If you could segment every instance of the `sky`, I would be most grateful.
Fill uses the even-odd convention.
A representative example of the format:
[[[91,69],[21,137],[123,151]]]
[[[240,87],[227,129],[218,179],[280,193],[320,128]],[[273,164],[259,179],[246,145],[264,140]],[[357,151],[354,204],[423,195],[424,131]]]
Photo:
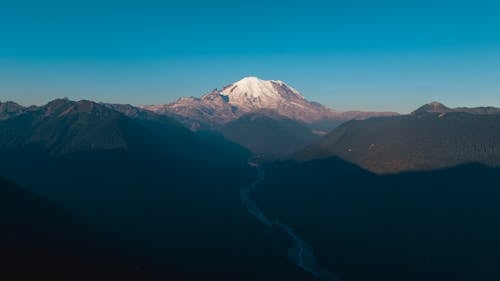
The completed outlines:
[[[60,97],[139,105],[169,103],[182,96],[198,96],[248,76],[284,81],[300,91],[305,97],[338,110],[375,110],[409,112],[425,103],[436,100],[452,106],[500,105],[500,1],[423,0],[389,1],[330,0],[288,1],[230,1],[224,0],[202,1],[187,0],[179,1],[113,1],[93,0],[53,1],[0,0],[0,101],[13,100],[24,105],[43,104],[52,99]]]

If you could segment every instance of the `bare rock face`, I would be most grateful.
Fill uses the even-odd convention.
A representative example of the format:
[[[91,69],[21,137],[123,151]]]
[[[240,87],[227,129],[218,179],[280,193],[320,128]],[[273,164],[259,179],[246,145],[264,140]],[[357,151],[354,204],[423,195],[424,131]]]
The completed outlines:
[[[200,98],[191,97],[181,98],[175,102],[168,104],[146,106],[142,107],[160,114],[172,114],[184,117],[190,120],[215,125],[220,125],[234,120],[246,114],[258,112],[264,110],[270,110],[281,116],[305,123],[310,123],[321,120],[334,119],[342,120],[359,119],[364,119],[368,117],[386,115],[395,115],[395,113],[354,112],[338,112],[328,108],[318,103],[306,100],[298,91],[282,81],[276,80],[263,80],[256,77],[246,77],[239,81],[224,87],[220,90],[216,89]]]
[[[166,113],[170,112],[174,114],[187,117],[199,121],[214,124],[218,124],[225,123],[238,117],[242,114],[241,110],[228,102],[227,98],[222,95],[216,89],[211,92],[204,95],[200,98],[189,97],[187,98],[180,98],[178,101],[168,105],[164,108],[162,113]]]

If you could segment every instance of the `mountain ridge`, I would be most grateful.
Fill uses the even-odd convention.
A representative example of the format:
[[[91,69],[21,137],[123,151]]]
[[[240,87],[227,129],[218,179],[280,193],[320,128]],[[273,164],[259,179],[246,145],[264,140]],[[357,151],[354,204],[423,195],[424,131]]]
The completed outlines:
[[[121,138],[122,132],[118,124],[126,119],[123,115],[116,111],[87,100],[73,101],[66,99],[55,99],[42,106],[34,106],[26,109],[21,113],[4,120],[0,124],[3,133],[0,137],[0,148],[4,149],[13,147],[40,148],[51,153],[60,154],[83,150],[118,149],[126,149],[127,145]]]
[[[275,110],[279,115],[302,122],[311,123],[321,120],[334,119],[339,120],[362,119],[375,116],[397,115],[393,112],[367,112],[353,111],[339,112],[326,107],[317,102],[309,101],[297,90],[280,80],[265,80],[255,77],[246,77],[236,82],[225,86],[221,90],[215,89],[199,98],[193,97],[181,97],[176,101],[168,104],[143,106],[142,108],[150,110],[160,114],[174,114],[189,119],[188,123],[195,121],[217,126],[235,120],[243,115],[263,109]]]
[[[354,120],[344,123],[316,142],[295,154],[294,158],[300,162],[315,159],[336,156],[371,171],[383,174],[388,173],[396,173],[411,170],[429,170],[454,166],[470,162],[476,162],[493,166],[500,166],[500,137],[498,133],[500,129],[500,114],[492,113],[486,114],[484,110],[473,108],[450,109],[440,104],[435,103],[422,106],[413,113],[399,116],[371,118],[364,120]]]
[[[500,108],[490,106],[472,107],[460,107],[452,108],[448,107],[441,103],[436,101],[433,101],[422,106],[410,113],[414,115],[429,114],[427,113],[436,114],[444,114],[452,112],[458,112],[474,114],[481,115],[496,114],[500,114]]]

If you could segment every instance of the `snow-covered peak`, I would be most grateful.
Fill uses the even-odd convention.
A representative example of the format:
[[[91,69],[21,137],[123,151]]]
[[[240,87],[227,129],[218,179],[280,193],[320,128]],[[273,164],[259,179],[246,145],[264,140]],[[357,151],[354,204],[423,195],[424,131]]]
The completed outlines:
[[[267,108],[275,108],[279,106],[279,104],[286,102],[291,102],[305,99],[302,96],[298,91],[279,80],[265,80],[255,77],[246,77],[236,82],[223,88],[220,94],[228,97],[230,103],[246,109]]]

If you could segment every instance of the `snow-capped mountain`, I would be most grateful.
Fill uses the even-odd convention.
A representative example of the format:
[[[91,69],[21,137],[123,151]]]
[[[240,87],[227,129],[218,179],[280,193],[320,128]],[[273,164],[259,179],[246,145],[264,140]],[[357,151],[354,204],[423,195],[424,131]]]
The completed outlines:
[[[171,114],[180,116],[195,121],[203,122],[211,124],[223,124],[236,119],[246,114],[262,111],[273,111],[277,114],[298,121],[309,123],[321,120],[334,119],[345,120],[369,117],[383,115],[394,115],[394,113],[352,112],[338,112],[328,108],[318,103],[309,101],[302,96],[300,92],[283,82],[278,80],[263,80],[256,77],[246,77],[237,82],[226,86],[219,90],[216,89],[200,98],[192,97],[183,97],[172,103],[163,105],[156,105],[144,106],[143,108],[162,114]]]
[[[240,111],[247,112],[252,112],[264,109],[270,109],[275,111],[280,115],[293,119],[308,122],[330,117],[335,114],[333,111],[317,103],[307,101],[299,92],[282,81],[276,80],[265,81],[255,77],[247,77],[231,85],[224,87],[220,93],[230,104],[237,107]]]

